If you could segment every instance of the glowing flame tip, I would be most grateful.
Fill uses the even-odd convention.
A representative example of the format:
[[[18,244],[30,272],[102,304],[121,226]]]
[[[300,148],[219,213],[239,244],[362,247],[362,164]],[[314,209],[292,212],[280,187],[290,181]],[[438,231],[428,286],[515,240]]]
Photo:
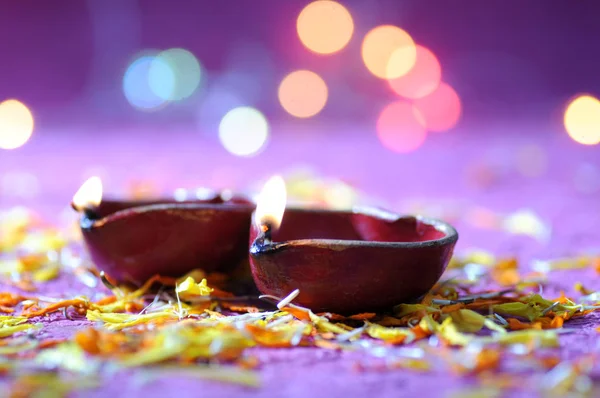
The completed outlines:
[[[75,209],[79,211],[94,208],[99,206],[102,200],[103,189],[101,179],[95,176],[90,178],[85,182],[82,185],[73,197],[72,204]]]
[[[269,225],[271,228],[276,229],[280,226],[285,209],[287,198],[287,193],[284,179],[280,176],[273,176],[267,181],[258,197],[255,215],[255,221],[258,225],[260,227],[264,225]]]

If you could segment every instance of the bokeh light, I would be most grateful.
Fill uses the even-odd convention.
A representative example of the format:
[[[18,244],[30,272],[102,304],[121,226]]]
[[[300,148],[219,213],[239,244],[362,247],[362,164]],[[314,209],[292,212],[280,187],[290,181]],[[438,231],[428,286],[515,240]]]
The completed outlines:
[[[390,86],[394,92],[403,97],[412,99],[421,98],[431,93],[439,86],[441,79],[441,66],[436,56],[428,49],[417,44],[416,49],[416,61],[414,65],[405,75],[395,78],[389,80]],[[396,57],[393,53],[389,64],[393,69]]]
[[[131,105],[140,110],[151,111],[159,109],[169,103],[167,98],[171,96],[175,89],[175,76],[172,69],[166,62],[151,55],[143,55],[135,60],[126,70],[123,80],[123,89],[125,97]]]
[[[328,95],[328,89],[326,83],[320,76],[313,72],[306,70],[300,70],[291,73],[284,78],[279,86],[278,95],[279,100],[283,108],[292,115],[301,118],[306,118],[311,117],[319,113],[324,107],[327,101]]]
[[[341,181],[336,181],[329,183],[323,194],[323,198],[328,208],[339,210],[351,210],[356,203],[358,196],[354,188],[351,186]]]
[[[152,60],[148,74],[149,82],[150,86],[156,95],[165,100],[175,101],[184,99],[192,95],[199,86],[202,74],[202,70],[199,62],[195,56],[187,50],[179,48],[173,48],[161,52]]]
[[[15,99],[10,99],[0,103],[0,149],[5,149],[9,150],[18,148],[24,145],[32,135],[34,127],[34,120],[31,112],[26,105]]]
[[[572,139],[581,144],[588,145],[595,145],[600,143],[600,101],[595,97],[588,95],[580,95],[572,101],[568,105],[564,115],[564,124],[568,134]]]
[[[377,132],[380,142],[387,148],[395,152],[401,153],[405,153],[413,151],[420,147],[424,142],[427,134],[420,116],[411,104],[403,101],[397,101],[386,106],[380,114],[377,121]]]
[[[354,30],[354,24],[350,12],[342,5],[334,1],[326,0],[317,0],[307,5],[300,13],[297,20],[297,30],[299,38],[305,47],[314,52],[321,54],[329,54],[334,53],[342,49],[347,45],[351,38]]]
[[[223,118],[219,126],[219,137],[222,144],[227,151],[238,156],[252,156],[257,154],[266,145],[268,137],[269,129],[267,120],[263,114],[255,108],[249,107],[240,107],[230,110]]]
[[[177,188],[174,192],[173,196],[176,201],[181,202],[186,201],[188,198],[188,191],[184,188]]]
[[[442,82],[432,93],[422,98],[415,99],[414,106],[422,116],[427,130],[437,132],[445,131],[455,127],[460,119],[462,112],[462,107],[460,99],[458,95],[453,88],[446,83]]]
[[[389,25],[383,25],[375,28],[368,32],[363,41],[362,46],[362,55],[363,61],[370,72],[377,77],[384,79],[394,79],[404,75],[410,71],[416,63],[417,53],[415,43],[409,34],[403,30],[395,26]]]

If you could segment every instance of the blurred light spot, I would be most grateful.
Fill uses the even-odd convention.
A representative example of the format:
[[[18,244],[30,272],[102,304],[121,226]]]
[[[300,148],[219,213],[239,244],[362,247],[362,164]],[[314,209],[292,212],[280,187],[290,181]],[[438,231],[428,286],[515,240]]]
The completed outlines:
[[[38,195],[40,190],[38,178],[33,174],[26,172],[8,172],[2,177],[1,184],[1,188],[2,196],[7,197],[15,197],[24,199],[33,198]]]
[[[351,14],[344,6],[334,1],[326,0],[318,0],[307,5],[300,13],[297,20],[297,31],[302,44],[312,51],[321,54],[329,54],[337,52],[346,46],[352,37],[354,26]]]
[[[441,79],[441,66],[436,56],[427,48],[418,45],[416,48],[416,62],[412,68],[403,76],[389,80],[390,86],[394,92],[404,97],[414,99],[423,97],[433,92],[439,86]],[[391,57],[390,64],[393,68],[395,57],[397,49]]]
[[[268,122],[262,113],[256,109],[251,107],[239,107],[229,111],[223,118],[219,126],[219,137],[222,144],[226,150],[235,155],[240,156],[251,156],[255,155],[263,148],[267,141],[268,137]]]
[[[226,202],[232,200],[234,196],[234,192],[232,190],[228,189],[225,189],[221,191],[220,196],[222,200]]]
[[[594,165],[589,163],[582,164],[576,169],[574,179],[574,184],[577,191],[588,194],[593,193],[600,192],[600,169]]]
[[[570,137],[578,143],[586,145],[595,145],[600,143],[600,102],[598,99],[588,95],[583,95],[574,99],[568,106],[565,112],[564,119],[564,125]]]
[[[171,67],[164,59],[154,57],[150,62],[147,73],[148,85],[153,94],[165,101],[169,101],[173,99],[175,93],[176,79],[175,71]]]
[[[184,188],[177,188],[174,192],[174,199],[179,202],[181,202],[186,201],[188,197],[188,193],[186,189]]]
[[[469,184],[477,188],[487,189],[497,183],[502,179],[503,173],[486,159],[486,160],[472,162],[467,167],[466,177]]]
[[[350,210],[356,204],[357,194],[354,189],[354,188],[344,182],[338,181],[327,187],[324,193],[324,199],[328,207],[332,209],[343,210]]]
[[[123,80],[123,88],[125,96],[130,104],[136,108],[142,110],[150,111],[159,109],[165,106],[169,102],[164,98],[169,96],[174,91],[175,85],[175,77],[169,65],[151,55],[144,55],[136,60],[130,65],[125,73]],[[151,69],[153,69],[152,77],[150,74]]]
[[[296,117],[305,118],[311,117],[319,113],[326,104],[328,96],[328,89],[326,83],[320,76],[313,72],[306,70],[300,70],[291,73],[284,78],[279,87],[278,94],[279,100],[282,106],[287,112]]]
[[[414,41],[408,33],[398,27],[390,25],[383,25],[375,28],[368,32],[363,41],[362,46],[362,57],[366,66],[371,73],[380,78],[394,79],[404,75],[410,71],[416,63],[417,53]]]
[[[152,61],[149,72],[149,82],[152,89],[156,95],[165,100],[175,101],[184,99],[192,95],[199,85],[201,80],[201,67],[199,62],[195,56],[190,52],[184,49],[178,48],[173,48],[159,53]]]
[[[552,230],[550,225],[534,212],[528,209],[522,209],[509,215],[503,220],[502,224],[503,229],[512,234],[529,236],[536,239],[541,242],[547,243],[551,237]]]
[[[15,99],[10,99],[0,103],[0,149],[5,149],[9,150],[18,148],[24,145],[32,135],[34,127],[34,120],[31,112],[26,105]]]
[[[155,175],[152,181],[144,179],[134,180],[129,181],[127,185],[127,192],[131,199],[141,199],[156,198],[160,197],[161,193],[159,186],[155,180],[156,176]]]
[[[200,187],[196,189],[195,194],[195,198],[198,200],[207,200],[212,199],[215,195],[215,191],[211,189],[203,187]]]
[[[539,146],[532,144],[519,148],[516,154],[516,166],[518,171],[523,175],[529,177],[537,177],[541,175],[546,171],[548,160],[546,152]]]
[[[437,132],[446,131],[457,125],[462,113],[462,108],[460,99],[458,95],[451,86],[445,83],[441,83],[433,92],[426,96],[415,100],[414,105],[419,112],[423,117],[427,130]]]
[[[390,104],[384,108],[379,117],[377,123],[377,133],[380,140],[385,147],[395,152],[404,153],[414,151],[424,143],[426,136],[426,131],[418,114],[410,104],[402,101],[398,101]]]

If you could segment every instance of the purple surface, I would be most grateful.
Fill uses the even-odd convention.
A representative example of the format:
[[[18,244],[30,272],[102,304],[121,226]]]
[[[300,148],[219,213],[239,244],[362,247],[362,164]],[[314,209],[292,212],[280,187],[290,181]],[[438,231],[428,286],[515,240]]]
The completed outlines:
[[[507,135],[509,128],[481,128],[479,137],[467,136],[459,131],[430,137],[424,148],[416,153],[402,156],[390,153],[381,148],[374,137],[344,140],[342,134],[321,135],[318,141],[309,132],[284,139],[286,128],[278,128],[267,152],[258,158],[242,159],[227,155],[212,142],[206,142],[192,135],[172,131],[160,133],[115,131],[98,142],[76,138],[74,132],[47,134],[41,129],[28,145],[16,151],[0,154],[1,174],[27,171],[37,176],[40,188],[37,196],[26,199],[5,193],[0,200],[2,208],[17,203],[33,206],[51,218],[57,219],[57,211],[66,208],[72,194],[93,168],[102,173],[108,191],[118,192],[125,189],[130,179],[151,180],[162,190],[169,191],[179,186],[248,187],[247,181],[256,182],[275,173],[293,169],[297,164],[311,164],[324,175],[345,178],[389,207],[400,209],[419,199],[438,204],[448,210],[460,204],[469,209],[476,205],[507,212],[530,207],[552,224],[553,234],[549,243],[543,244],[528,237],[511,236],[504,233],[473,228],[466,219],[456,223],[461,236],[457,251],[476,246],[507,254],[517,254],[525,264],[532,257],[550,258],[598,248],[600,213],[599,191],[591,189],[599,182],[592,171],[582,191],[575,182],[581,166],[597,171],[600,164],[598,149],[578,146],[559,133],[548,132],[535,142],[547,154],[548,168],[539,178],[527,178],[516,172],[514,157],[519,148],[532,142],[517,134]],[[180,397],[203,395],[214,397],[227,396],[249,397],[278,396],[301,397],[305,396],[362,397],[367,395],[446,396],[475,384],[473,379],[453,376],[444,371],[425,373],[402,370],[356,372],[355,363],[371,363],[374,359],[362,354],[298,348],[294,349],[254,349],[261,362],[260,375],[264,386],[258,390],[184,378],[169,378],[142,384],[129,373],[117,373],[102,389],[83,392],[77,396],[167,396],[174,392]],[[597,316],[592,315],[566,323],[576,332],[561,336],[560,356],[571,361],[590,352],[598,353]],[[561,289],[571,295],[574,282],[581,281],[590,289],[600,290],[600,281],[596,272],[590,269],[555,273],[544,294],[549,297],[558,296]],[[68,296],[93,293],[71,277],[63,277],[42,287],[47,294]],[[62,315],[55,315],[42,332],[48,337],[67,337],[87,323],[62,320]],[[495,176],[489,185],[475,184],[469,176],[472,169],[488,170]],[[540,375],[532,375],[523,382],[524,389],[534,389]],[[516,391],[514,395],[533,396],[528,393]]]
[[[212,397],[230,396],[247,397],[273,396],[274,392],[279,396],[295,397],[312,396],[328,396],[363,397],[368,394],[420,396],[449,396],[466,388],[474,388],[477,384],[475,379],[453,375],[442,369],[424,373],[401,369],[356,371],[356,365],[360,364],[367,367],[382,362],[370,355],[357,352],[342,352],[311,348],[296,348],[292,349],[253,349],[249,351],[258,358],[261,364],[259,371],[262,388],[242,387],[186,377],[177,377],[171,372],[169,376],[146,381],[139,377],[142,373],[129,371],[119,372],[105,379],[106,384],[100,389],[83,391],[72,395],[93,397],[112,396],[163,396],[174,393],[181,398],[198,396],[199,391]],[[600,315],[593,314],[566,323],[564,327],[575,331],[561,337],[561,348],[557,351],[564,360],[574,360],[590,353],[600,353],[596,328],[600,323]],[[547,297],[558,296],[559,290],[566,289],[569,293],[574,282],[583,280],[589,288],[600,289],[600,282],[593,270],[580,271],[570,271],[555,275],[552,283],[545,289]],[[65,320],[61,314],[55,314],[43,320],[44,327],[38,336],[42,338],[68,338],[77,331],[92,324],[84,320]],[[94,291],[87,288],[79,288],[80,284],[67,276],[47,284],[41,291],[47,295],[69,297],[78,294],[87,294],[93,297]],[[533,392],[539,384],[539,374],[528,376],[523,384],[524,391],[512,391],[510,396],[536,396]],[[600,367],[592,372],[592,377],[600,377]]]

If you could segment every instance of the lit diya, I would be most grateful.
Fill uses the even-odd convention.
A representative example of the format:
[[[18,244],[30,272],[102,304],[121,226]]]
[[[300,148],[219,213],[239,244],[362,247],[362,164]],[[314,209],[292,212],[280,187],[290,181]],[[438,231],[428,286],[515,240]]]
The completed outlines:
[[[448,224],[440,221],[412,216],[402,216],[375,209],[367,209],[350,211],[286,208],[286,190],[284,181],[278,176],[268,181],[259,197],[250,232],[250,261],[253,278],[259,290],[264,294],[282,297],[298,288],[300,292],[294,302],[318,312],[354,313],[388,309],[397,304],[417,299],[427,293],[439,279],[447,266],[458,238],[456,230]]]
[[[242,197],[225,198],[217,193],[202,200],[179,202],[172,199],[140,201],[107,200],[102,198],[102,184],[99,178],[92,177],[82,185],[73,198],[72,207],[83,214],[80,221],[81,231],[92,260],[98,268],[119,282],[143,283],[155,274],[177,277],[184,275],[192,270],[200,268],[207,272],[229,272],[247,258],[248,236],[253,203]]]

